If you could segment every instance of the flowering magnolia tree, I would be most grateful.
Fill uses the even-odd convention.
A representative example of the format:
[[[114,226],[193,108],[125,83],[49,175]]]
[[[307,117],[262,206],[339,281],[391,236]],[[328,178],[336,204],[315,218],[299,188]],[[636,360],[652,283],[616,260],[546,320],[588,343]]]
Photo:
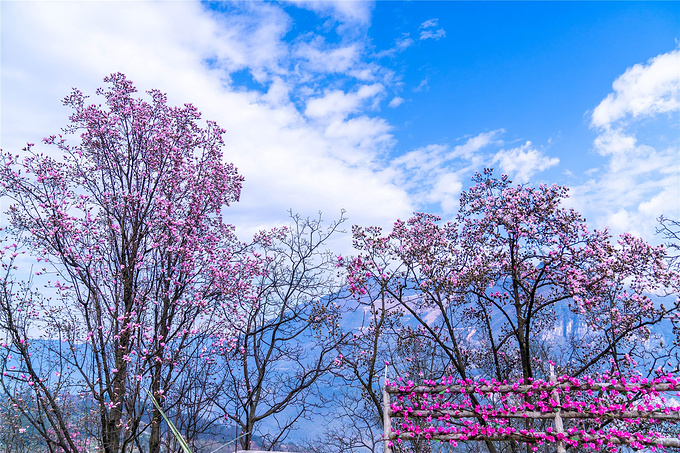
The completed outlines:
[[[253,299],[250,280],[259,273],[259,262],[235,236],[232,226],[223,222],[222,209],[238,200],[243,179],[233,165],[222,163],[223,130],[211,121],[199,126],[200,114],[194,106],[168,107],[165,94],[152,89],[147,100],[135,97],[136,88],[120,73],[104,78],[108,86],[96,92],[105,99],[105,105],[87,105],[85,96],[76,89],[63,102],[73,110],[65,136],[50,136],[43,141],[63,156],[57,158],[35,152],[29,143],[21,158],[5,152],[0,170],[1,196],[11,198],[9,244],[3,251],[5,275],[0,303],[0,327],[5,337],[0,355],[2,370],[0,382],[5,395],[52,450],[81,451],[94,438],[100,451],[111,453],[137,449],[158,453],[161,440],[161,414],[154,409],[150,420],[145,415],[149,406],[143,388],[150,388],[162,405],[177,404],[183,395],[174,392],[177,376],[184,372],[189,352],[205,360],[233,345],[234,329]],[[21,247],[36,259],[34,280],[47,281],[49,298],[16,281],[13,271]],[[75,402],[88,410],[72,411]],[[23,271],[30,265],[22,262]]]
[[[418,336],[437,346],[438,353],[446,357],[424,377],[436,379],[448,374],[464,380],[482,376],[499,382],[548,378],[547,362],[552,360],[561,374],[577,378],[598,372],[623,372],[651,364],[662,344],[650,327],[672,318],[678,311],[678,275],[667,267],[664,247],[654,247],[628,234],[621,236],[615,244],[607,231],[591,231],[578,213],[562,206],[568,189],[557,186],[515,186],[504,176],[496,179],[489,168],[473,178],[475,185],[461,195],[459,215],[456,221],[441,224],[438,216],[417,214],[407,221],[397,221],[389,235],[374,227],[354,227],[354,244],[360,255],[341,261],[347,271],[349,287],[359,300],[389,300],[386,305],[420,327]],[[404,363],[392,363],[397,375],[403,374]],[[472,393],[471,404],[481,405],[479,398]],[[498,447],[488,440],[487,448],[494,453]],[[477,420],[483,427],[489,423],[480,415]],[[529,429],[534,428],[528,420],[519,422]]]

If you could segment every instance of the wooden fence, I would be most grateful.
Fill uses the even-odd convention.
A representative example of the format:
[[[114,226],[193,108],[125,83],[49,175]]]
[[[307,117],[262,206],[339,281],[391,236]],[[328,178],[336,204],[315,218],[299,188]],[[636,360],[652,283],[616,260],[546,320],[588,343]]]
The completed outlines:
[[[527,443],[534,443],[549,436],[555,439],[557,453],[566,453],[565,441],[560,439],[574,437],[564,427],[564,419],[591,419],[597,422],[616,420],[643,420],[680,422],[680,412],[676,411],[665,412],[656,410],[649,411],[633,410],[608,411],[604,413],[598,413],[562,409],[559,389],[563,392],[570,390],[583,392],[596,391],[618,392],[625,394],[631,390],[628,386],[603,383],[582,384],[577,387],[569,383],[558,383],[553,373],[551,379],[554,384],[550,389],[550,397],[557,403],[553,411],[530,411],[522,410],[514,412],[500,411],[492,411],[492,418],[507,421],[511,419],[538,420],[553,420],[553,428],[546,432],[526,431],[484,433],[472,435],[468,433],[435,432],[419,433],[409,432],[397,433],[392,431],[392,420],[396,418],[443,419],[475,419],[483,421],[483,413],[478,410],[441,409],[404,411],[392,409],[391,396],[426,395],[438,395],[447,393],[452,395],[477,392],[488,395],[517,394],[537,391],[532,385],[490,385],[486,386],[464,385],[449,385],[417,386],[402,390],[397,386],[383,386],[384,431],[385,453],[391,453],[391,442],[399,439],[404,440],[426,439],[444,441],[515,441]],[[628,445],[637,442],[650,446],[659,446],[680,448],[680,439],[676,437],[663,437],[647,438],[607,435],[579,432],[576,437],[583,442],[604,443],[616,445]],[[657,383],[645,388],[655,392],[676,392],[680,390],[670,383]]]

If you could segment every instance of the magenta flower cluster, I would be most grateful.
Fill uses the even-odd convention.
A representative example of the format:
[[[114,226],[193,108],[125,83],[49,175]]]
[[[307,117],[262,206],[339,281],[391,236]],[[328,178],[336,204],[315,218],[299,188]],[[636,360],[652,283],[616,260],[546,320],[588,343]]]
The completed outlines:
[[[554,381],[523,379],[513,383],[470,379],[464,380],[445,377],[440,382],[425,380],[421,386],[398,377],[396,382],[386,381],[386,391],[397,399],[390,406],[390,416],[398,419],[393,426],[390,438],[400,442],[405,439],[428,439],[448,442],[455,447],[459,441],[474,440],[515,440],[533,445],[534,452],[545,443],[562,442],[566,445],[601,451],[617,452],[620,445],[629,445],[635,448],[649,447],[652,451],[667,446],[680,446],[680,441],[676,438],[667,439],[650,427],[664,421],[680,422],[680,406],[669,404],[661,393],[680,390],[680,378],[667,374],[651,379],[634,376],[626,377],[615,373],[580,379],[562,375]],[[561,433],[549,426],[542,432],[526,421],[541,419],[554,419],[557,414],[563,419],[572,421]],[[485,399],[485,404],[472,404],[472,394]],[[614,423],[603,425],[606,420],[615,420]],[[519,425],[511,420],[523,420]]]

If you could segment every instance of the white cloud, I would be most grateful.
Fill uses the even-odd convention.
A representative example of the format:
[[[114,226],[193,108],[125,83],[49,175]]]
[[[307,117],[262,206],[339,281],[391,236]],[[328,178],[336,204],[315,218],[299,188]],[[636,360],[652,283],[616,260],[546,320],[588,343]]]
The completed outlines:
[[[414,42],[412,38],[410,38],[409,34],[404,34],[406,35],[401,38],[397,39],[395,42],[395,46],[398,51],[402,51],[410,47],[414,44]]]
[[[412,194],[414,199],[419,201],[419,209],[427,208],[431,205],[436,205],[446,216],[454,213],[458,206],[458,199],[463,186],[463,181],[480,168],[485,158],[483,150],[492,145],[502,143],[498,138],[504,131],[500,129],[471,136],[462,144],[452,148],[447,145],[433,144],[410,151],[393,160],[390,166],[390,171],[397,185],[404,187]]]
[[[459,197],[462,191],[463,185],[461,179],[461,175],[453,173],[444,173],[437,178],[431,190],[426,198],[428,202],[435,202],[439,203],[443,212],[447,214],[453,213],[457,210],[459,203]]]
[[[370,22],[373,5],[369,2],[361,0],[326,0],[322,1],[308,0],[289,0],[300,7],[305,8],[320,14],[330,16],[336,20],[341,22],[354,24],[368,25]]]
[[[612,129],[608,128],[596,137],[594,142],[595,148],[601,155],[611,155],[629,152],[634,150],[637,141],[635,137],[628,135],[620,128]]]
[[[425,78],[421,81],[417,87],[413,88],[413,92],[429,91],[429,84],[427,76],[426,78]]]
[[[656,218],[662,214],[680,219],[680,170],[677,158],[680,153],[678,148],[665,149],[660,151],[646,145],[639,145],[628,152],[611,156],[604,169],[596,173],[594,177],[583,184],[572,187],[572,199],[578,210],[586,215],[596,227],[602,228],[608,225],[614,234],[629,232],[653,240],[656,223]]]
[[[534,174],[552,167],[559,163],[559,159],[555,157],[548,157],[542,152],[533,147],[531,142],[527,141],[523,146],[510,149],[503,149],[496,153],[492,161],[494,164],[498,163],[503,173],[508,174],[512,179],[524,183],[528,182]]]
[[[667,122],[673,131],[677,129],[680,106],[680,49],[651,58],[646,64],[638,64],[626,70],[613,84],[613,90],[592,112],[591,125],[597,132],[594,142],[594,149],[608,160],[602,168],[590,173],[593,177],[584,184],[572,188],[574,204],[591,218],[598,227],[610,226],[614,233],[631,232],[649,239],[654,239],[655,218],[663,214],[675,218],[680,218],[680,166],[677,161],[680,154],[680,140],[676,138],[668,139],[656,133],[654,128]],[[643,133],[650,127],[651,133]]]
[[[437,18],[433,18],[425,21],[421,23],[420,27],[421,29],[426,28],[436,27],[438,24],[438,20]]]
[[[631,114],[633,118],[654,116],[659,114],[678,110],[680,106],[680,48],[674,51],[659,55],[649,60],[646,65],[642,64],[637,64],[626,70],[624,74],[618,77],[612,85],[614,92],[609,94],[594,110],[592,114],[592,125],[596,127],[607,127]]]
[[[404,101],[404,99],[400,97],[396,96],[388,103],[389,107],[394,108],[395,108],[401,105]]]
[[[505,132],[505,129],[500,129],[478,134],[468,139],[464,144],[456,146],[450,156],[450,158],[457,157],[472,160],[476,152],[485,147],[493,143],[502,144],[502,141],[497,138]]]
[[[480,157],[476,154],[484,148],[495,143],[500,143],[496,138],[505,131],[502,129],[492,131],[483,133],[468,138],[464,144],[456,146],[452,148],[446,145],[433,144],[418,148],[403,155],[393,160],[392,165],[404,168],[408,170],[418,170],[419,176],[426,177],[429,172],[440,169],[455,160],[461,160],[471,162]]]
[[[359,56],[359,50],[356,44],[349,45],[335,48],[329,48],[321,37],[316,37],[312,42],[300,44],[296,50],[296,56],[302,59],[306,60],[308,69],[312,71],[318,71],[328,73],[342,73],[346,72],[357,63]]]
[[[414,42],[409,33],[403,33],[400,38],[395,39],[395,43],[393,47],[381,51],[374,54],[374,58],[392,57],[404,51],[409,47],[413,46]]]
[[[325,93],[323,96],[310,99],[307,103],[305,114],[309,117],[315,118],[336,117],[345,118],[346,116],[359,110],[365,101],[374,98],[384,92],[384,86],[380,84],[374,84],[372,85],[362,85],[356,92],[350,93],[346,93],[340,90],[336,90]]]
[[[290,94],[291,88],[284,80],[279,77],[273,77],[270,85],[265,95],[262,99],[266,101],[271,107],[280,107],[284,108],[289,105],[291,98]]]
[[[435,169],[441,166],[444,162],[449,151],[449,147],[444,145],[431,144],[424,147],[421,147],[406,153],[393,160],[392,165],[402,167],[408,170],[416,169],[420,172],[427,172]]]
[[[423,40],[430,39],[438,40],[445,37],[446,33],[444,29],[443,28],[435,31],[433,30],[424,30],[420,32],[420,35],[419,40]]]
[[[366,116],[362,116],[344,121],[336,120],[330,123],[324,131],[329,144],[328,153],[351,168],[359,166],[379,172],[381,168],[379,164],[384,156],[392,147],[394,140],[389,133],[391,127],[383,118],[370,118]]]
[[[435,30],[431,30],[429,29],[438,26],[438,18],[434,18],[422,22],[419,28],[421,30],[419,40],[423,40],[430,39],[438,40],[446,36],[446,31],[442,28]]]

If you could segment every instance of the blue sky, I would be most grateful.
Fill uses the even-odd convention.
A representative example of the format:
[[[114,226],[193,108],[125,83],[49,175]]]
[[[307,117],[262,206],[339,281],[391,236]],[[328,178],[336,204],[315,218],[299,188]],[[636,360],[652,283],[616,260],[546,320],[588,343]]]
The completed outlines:
[[[241,202],[228,210],[228,218],[246,236],[257,229],[285,223],[288,208],[307,216],[322,211],[330,220],[344,208],[352,224],[388,226],[420,209],[450,218],[456,213],[458,197],[474,173],[490,165],[521,183],[558,183],[572,187],[570,204],[584,214],[593,227],[610,226],[614,233],[629,231],[652,240],[657,215],[680,218],[680,2],[625,2],[374,2],[125,2],[0,2],[2,22],[1,147],[18,153],[25,142],[37,142],[66,124],[68,112],[59,103],[74,85],[91,94],[106,74],[122,70],[141,90],[158,88],[168,93],[171,104],[190,102],[227,129],[225,156],[239,167],[246,179]]]

